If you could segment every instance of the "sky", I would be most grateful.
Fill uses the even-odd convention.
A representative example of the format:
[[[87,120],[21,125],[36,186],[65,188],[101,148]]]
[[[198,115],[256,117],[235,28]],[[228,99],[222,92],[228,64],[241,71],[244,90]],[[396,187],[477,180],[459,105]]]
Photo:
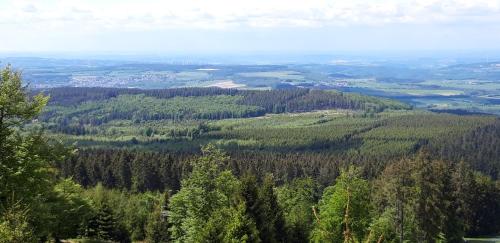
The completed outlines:
[[[123,0],[39,0],[35,1],[15,0],[0,0],[0,52],[47,52],[155,54],[196,54],[279,53],[317,53],[391,51],[431,51],[435,50],[468,51],[500,50],[500,0],[298,0],[181,0],[177,1],[163,0],[143,0],[139,1]]]

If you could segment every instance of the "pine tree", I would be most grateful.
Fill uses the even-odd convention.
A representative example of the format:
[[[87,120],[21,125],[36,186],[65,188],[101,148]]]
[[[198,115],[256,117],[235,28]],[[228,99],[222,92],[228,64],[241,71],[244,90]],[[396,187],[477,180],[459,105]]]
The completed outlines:
[[[103,203],[99,208],[95,219],[97,227],[96,232],[97,230],[97,237],[100,239],[106,240],[110,240],[114,238],[115,232],[116,232],[117,224],[116,220],[110,207],[105,203]]]
[[[170,242],[169,226],[167,216],[168,218],[168,207],[169,197],[166,191],[163,198],[155,207],[154,211],[150,214],[146,228],[146,241],[153,243],[159,243]]]
[[[118,168],[117,172],[118,174],[118,180],[120,184],[120,187],[129,190],[131,189],[132,182],[131,181],[132,173],[130,168],[130,164],[129,157],[124,153],[126,152],[122,152],[119,157],[117,162],[118,164]]]
[[[245,210],[248,215],[257,221],[259,216],[260,208],[261,204],[259,196],[259,190],[256,177],[253,175],[246,173],[241,179],[241,195],[245,202],[246,210]]]
[[[0,71],[0,207],[0,217],[5,216],[13,206],[11,202],[22,202],[22,209],[29,208],[25,215],[20,217],[27,217],[28,221],[13,223],[27,235],[32,235],[28,238],[46,239],[53,230],[54,224],[52,223],[53,217],[50,213],[50,206],[46,203],[51,200],[54,194],[53,188],[57,179],[54,168],[56,162],[63,161],[70,151],[56,141],[50,140],[44,136],[43,130],[39,128],[35,120],[48,101],[48,97],[41,94],[33,96],[29,94],[29,90],[24,85],[19,71],[14,71],[8,66]],[[13,221],[7,220],[1,223],[9,228]],[[30,122],[34,124],[30,127],[24,126]]]
[[[411,202],[412,202],[414,182],[411,175],[413,161],[406,159],[402,159],[388,165],[374,183],[375,190],[373,194],[373,199],[377,210],[376,214],[380,219],[376,219],[373,228],[374,234],[382,234],[389,240],[396,237],[400,242],[415,240],[412,232],[413,228],[406,227],[411,224],[414,213]]]
[[[182,181],[182,186],[180,191],[172,197],[168,212],[169,216],[168,218],[173,241],[178,242],[205,242],[211,240],[221,241],[223,233],[226,229],[227,221],[209,221],[228,212],[232,212],[232,208],[239,194],[240,186],[240,182],[234,177],[230,171],[220,171],[222,166],[229,159],[224,153],[211,144],[203,148],[203,156],[197,159],[192,162],[193,170],[189,177]]]
[[[455,201],[452,205],[455,207],[456,213],[460,220],[461,225],[460,226],[464,232],[470,232],[470,231],[474,224],[474,215],[473,211],[475,202],[477,203],[475,196],[477,190],[477,186],[475,182],[475,178],[473,172],[465,162],[461,160],[458,164],[452,176],[453,187],[452,191],[453,191]]]
[[[414,207],[415,215],[417,221],[416,224],[418,232],[417,236],[417,240],[421,242],[432,242],[436,240],[442,232],[443,225],[442,224],[445,218],[445,214],[443,206],[447,203],[442,195],[444,188],[444,186],[441,180],[444,168],[442,161],[433,161],[429,159],[428,154],[422,153],[421,152],[414,162],[415,167],[412,175],[415,185]]]
[[[286,242],[286,232],[282,209],[277,202],[277,198],[274,189],[275,184],[272,175],[267,175],[264,179],[262,185],[259,189],[258,194],[258,202],[256,222],[258,231],[263,242]]]
[[[313,179],[309,178],[298,178],[280,187],[277,192],[278,202],[283,211],[287,232],[287,242],[304,242],[308,241],[310,232],[312,230],[313,222],[313,214],[311,210],[316,203],[318,199],[319,194],[317,185]]]
[[[43,151],[42,148],[47,145],[40,133],[33,133],[26,135],[21,134],[17,131],[22,128],[23,124],[35,118],[41,111],[48,101],[48,97],[41,95],[30,98],[27,89],[23,86],[20,72],[12,70],[10,66],[5,67],[7,68],[0,70],[0,173],[0,204],[6,203],[7,198],[12,196],[13,192],[16,192],[16,196],[28,198],[37,196],[37,189],[46,190],[41,187],[47,179],[48,173],[44,169],[50,167],[51,162],[45,159],[50,158],[50,154],[36,154]]]
[[[78,159],[74,168],[74,173],[73,173],[75,181],[84,186],[89,186],[90,184],[89,175],[88,177],[87,171],[82,161]]]
[[[222,218],[216,221],[223,220],[227,220],[223,233],[223,242],[240,242],[257,243],[261,242],[257,228],[255,222],[246,212],[246,208],[243,200],[240,203],[230,208],[229,211],[228,217]]]

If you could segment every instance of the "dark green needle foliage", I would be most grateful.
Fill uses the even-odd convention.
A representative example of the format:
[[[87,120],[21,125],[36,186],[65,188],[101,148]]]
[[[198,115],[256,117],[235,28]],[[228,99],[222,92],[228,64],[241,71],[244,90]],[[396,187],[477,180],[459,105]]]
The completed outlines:
[[[146,228],[146,238],[147,242],[155,243],[158,242],[170,242],[170,234],[168,229],[169,227],[167,216],[168,218],[168,209],[169,197],[168,193],[164,193],[164,195],[162,199],[156,203],[154,210],[149,216],[148,221]]]

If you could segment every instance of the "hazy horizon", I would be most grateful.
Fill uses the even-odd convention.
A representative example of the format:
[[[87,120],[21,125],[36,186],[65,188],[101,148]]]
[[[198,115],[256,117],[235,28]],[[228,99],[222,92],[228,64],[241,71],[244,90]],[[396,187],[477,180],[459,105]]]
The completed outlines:
[[[49,60],[77,60],[112,61],[138,63],[160,63],[183,64],[219,64],[223,65],[228,64],[261,64],[265,65],[274,64],[350,64],[354,65],[361,64],[374,64],[378,63],[402,65],[408,64],[437,65],[435,64],[446,65],[491,62],[500,62],[500,50],[465,51],[461,50],[453,51],[428,50],[424,51],[380,51],[346,52],[339,51],[309,53],[289,52],[256,52],[234,53],[150,53],[146,52],[142,53],[124,52],[0,52],[0,65],[9,63],[14,64],[19,61],[32,59]]]

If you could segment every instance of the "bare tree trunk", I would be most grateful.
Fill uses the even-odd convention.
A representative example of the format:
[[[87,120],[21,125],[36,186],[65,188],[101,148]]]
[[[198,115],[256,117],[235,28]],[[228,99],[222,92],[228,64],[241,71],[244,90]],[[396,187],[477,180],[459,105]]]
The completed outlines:
[[[349,243],[354,242],[353,239],[352,234],[350,230],[349,224],[350,224],[349,212],[350,202],[350,189],[348,185],[347,190],[347,203],[345,211],[344,220],[345,224],[344,239],[344,243]]]

